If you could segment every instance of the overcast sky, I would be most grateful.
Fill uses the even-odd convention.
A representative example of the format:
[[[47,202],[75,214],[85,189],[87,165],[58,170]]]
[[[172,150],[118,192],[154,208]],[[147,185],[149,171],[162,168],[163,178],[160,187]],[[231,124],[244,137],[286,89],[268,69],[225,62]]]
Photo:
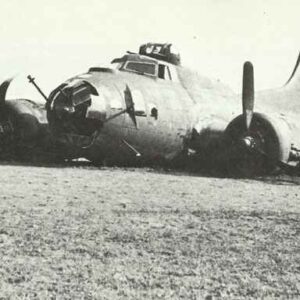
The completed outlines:
[[[39,99],[39,97],[25,79],[25,75],[32,74],[47,94],[57,85],[69,77],[85,71],[91,66],[110,61],[114,57],[122,55],[126,50],[137,51],[140,44],[147,42],[172,42],[180,51],[183,64],[192,68],[209,77],[218,78],[239,93],[241,89],[241,81],[242,65],[245,60],[250,60],[254,63],[256,89],[263,89],[280,86],[287,80],[294,66],[300,47],[300,0],[150,0],[129,0],[125,1],[107,0],[25,0],[0,1],[0,35],[1,39],[0,64],[0,80],[15,74],[20,74],[12,85],[8,97],[23,96]]]

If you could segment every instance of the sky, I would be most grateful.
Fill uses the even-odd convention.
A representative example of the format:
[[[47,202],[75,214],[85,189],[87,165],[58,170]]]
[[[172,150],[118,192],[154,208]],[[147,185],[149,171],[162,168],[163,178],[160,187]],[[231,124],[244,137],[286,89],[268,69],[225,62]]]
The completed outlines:
[[[157,0],[129,0],[125,1],[109,0],[25,0],[0,1],[0,36],[1,40],[0,63],[0,81],[16,75],[8,93],[8,98],[25,97],[42,102],[41,98],[25,78],[29,74],[33,75],[37,82],[47,94],[59,84],[71,76],[87,71],[89,67],[110,62],[112,58],[122,56],[127,50],[138,51],[139,45],[148,42],[171,42],[180,50],[183,65],[191,68],[206,76],[219,79],[233,89],[236,93],[241,93],[242,67],[244,61],[249,60],[254,64],[256,90],[266,89],[282,86],[291,74],[300,49],[300,0]]]

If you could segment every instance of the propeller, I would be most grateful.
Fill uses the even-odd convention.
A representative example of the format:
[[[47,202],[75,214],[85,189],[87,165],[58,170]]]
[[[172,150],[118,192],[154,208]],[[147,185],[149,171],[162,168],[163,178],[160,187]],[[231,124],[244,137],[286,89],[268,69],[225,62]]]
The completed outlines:
[[[242,97],[243,115],[243,119],[245,126],[247,130],[247,135],[242,138],[243,145],[250,150],[255,152],[259,154],[267,160],[269,159],[269,156],[262,147],[262,145],[257,140],[249,131],[253,117],[254,103],[254,70],[253,66],[251,62],[248,61],[244,63],[243,72],[243,80]],[[288,174],[299,174],[300,170],[299,166],[292,166],[285,162],[277,159],[276,164],[279,168],[283,170]],[[300,62],[300,54],[295,68],[296,70]],[[291,78],[287,81],[289,82]],[[294,75],[293,73],[291,77]]]
[[[254,75],[253,66],[251,62],[248,61],[244,63],[243,74],[243,83],[242,94],[243,116],[244,120],[247,131],[249,131],[253,115],[254,103]]]
[[[3,106],[5,104],[6,94],[8,88],[10,84],[13,79],[13,77],[9,78],[3,82],[0,86],[0,106]]]

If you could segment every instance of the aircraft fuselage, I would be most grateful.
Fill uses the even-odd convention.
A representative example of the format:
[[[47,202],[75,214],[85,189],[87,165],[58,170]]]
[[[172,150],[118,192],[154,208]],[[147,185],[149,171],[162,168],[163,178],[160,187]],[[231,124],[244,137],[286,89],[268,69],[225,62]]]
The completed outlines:
[[[51,108],[48,112],[50,126],[58,128],[57,132],[60,139],[66,145],[77,149],[75,156],[84,156],[94,161],[101,161],[107,159],[118,161],[122,159],[126,160],[139,154],[148,160],[163,159],[172,160],[192,146],[189,142],[193,133],[193,129],[197,128],[197,142],[205,146],[211,142],[212,136],[218,137],[224,130],[229,122],[237,112],[231,109],[238,106],[237,98],[230,90],[219,83],[205,78],[180,66],[176,66],[163,62],[162,64],[170,69],[171,75],[168,79],[119,69],[115,70],[106,68],[91,68],[89,72],[72,78],[50,95],[51,102]],[[95,95],[86,95],[87,108],[81,118],[74,118],[71,126],[66,125],[66,120],[71,118],[78,106],[74,100],[77,87],[84,84],[88,85]],[[114,118],[107,122],[103,121],[126,108],[126,88],[128,88],[134,105],[136,125],[130,115],[126,113]],[[82,127],[87,128],[84,122],[88,119],[101,120],[106,123],[91,128],[90,132],[85,132],[78,129],[80,122],[83,121]],[[63,105],[72,107],[70,117],[57,113]],[[93,142],[91,137],[95,130],[99,131]],[[161,62],[151,59],[149,63],[154,61],[159,66]],[[126,60],[130,61],[130,54]]]

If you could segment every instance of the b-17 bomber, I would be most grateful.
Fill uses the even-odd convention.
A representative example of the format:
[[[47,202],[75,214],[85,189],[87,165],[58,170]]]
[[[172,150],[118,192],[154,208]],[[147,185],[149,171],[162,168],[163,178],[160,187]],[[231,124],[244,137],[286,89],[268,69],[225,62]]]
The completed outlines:
[[[52,146],[53,153],[60,153],[58,157],[66,159],[85,158],[96,164],[121,165],[135,165],[141,162],[151,164],[162,164],[167,163],[171,166],[186,164],[204,168],[216,168],[231,174],[249,176],[271,173],[279,169],[299,174],[300,147],[299,100],[300,95],[299,58],[289,80],[282,88],[258,92],[254,92],[254,76],[253,65],[249,62],[244,63],[242,96],[238,95],[217,80],[209,79],[181,65],[180,55],[171,44],[148,43],[141,46],[138,53],[128,52],[120,58],[114,58],[110,65],[91,67],[87,72],[71,78],[54,89],[46,98],[30,76],[29,79],[39,90],[46,99],[45,109],[47,117],[46,127],[47,134],[42,134]],[[39,135],[33,134],[33,129],[28,130],[24,125],[25,132],[29,134],[35,146],[45,148],[45,141],[39,141]],[[17,141],[29,140],[25,135],[18,137]],[[37,117],[39,130],[41,121]]]
[[[51,93],[46,104],[50,130],[68,154],[73,157],[84,157],[96,163],[124,164],[133,163],[137,160],[152,162],[168,161],[175,164],[184,157],[194,158],[195,164],[211,165],[241,175],[249,176],[272,172],[279,167],[289,171],[298,171],[300,140],[300,127],[298,117],[300,110],[298,98],[300,94],[300,79],[297,73],[299,59],[287,84],[280,89],[255,93],[253,67],[249,61],[244,64],[242,99],[242,106],[239,96],[218,81],[209,79],[181,65],[180,57],[171,44],[157,44],[149,43],[141,46],[138,53],[127,52],[123,57],[114,59],[109,66],[92,67],[86,73],[73,77],[62,84]],[[254,111],[254,98],[256,98],[257,106]]]

